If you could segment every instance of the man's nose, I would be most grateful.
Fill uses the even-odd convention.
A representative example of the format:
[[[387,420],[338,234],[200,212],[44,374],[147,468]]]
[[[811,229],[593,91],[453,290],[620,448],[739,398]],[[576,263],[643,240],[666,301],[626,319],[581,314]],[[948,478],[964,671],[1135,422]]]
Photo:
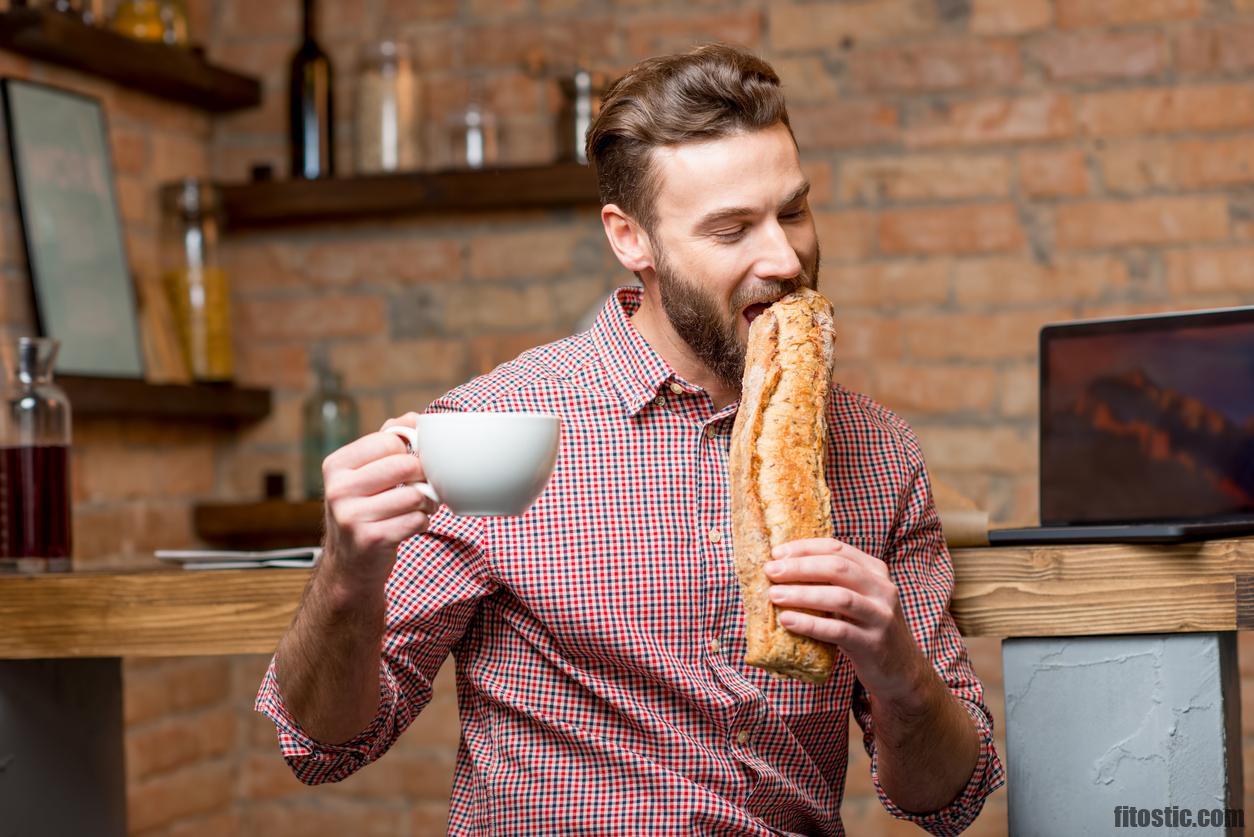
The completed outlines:
[[[776,280],[786,280],[795,278],[802,273],[802,264],[783,227],[776,221],[772,221],[765,225],[762,242],[762,250],[757,263],[757,278]]]

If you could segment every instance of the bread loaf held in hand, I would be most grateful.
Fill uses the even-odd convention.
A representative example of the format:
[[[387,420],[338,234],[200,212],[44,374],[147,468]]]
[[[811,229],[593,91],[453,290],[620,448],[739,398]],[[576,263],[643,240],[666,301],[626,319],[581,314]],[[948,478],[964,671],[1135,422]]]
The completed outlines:
[[[754,320],[750,328],[740,405],[733,429],[730,453],[734,555],[745,607],[747,642],[746,663],[785,677],[823,683],[833,670],[835,647],[792,633],[778,624],[778,610],[768,597],[770,583],[763,570],[773,547],[801,538],[832,537],[830,495],[825,476],[827,441],[826,416],[835,343],[832,305],[819,293],[802,288],[780,299]]]

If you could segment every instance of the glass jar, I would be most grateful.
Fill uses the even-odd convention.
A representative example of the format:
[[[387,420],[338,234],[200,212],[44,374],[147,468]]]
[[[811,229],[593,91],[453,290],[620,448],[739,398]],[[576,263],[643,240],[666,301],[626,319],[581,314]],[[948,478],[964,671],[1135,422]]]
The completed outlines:
[[[447,163],[454,168],[478,169],[494,165],[500,161],[500,138],[496,116],[487,104],[482,85],[476,82],[471,84],[465,107],[450,114],[446,124],[446,133],[448,146]]]
[[[23,337],[4,341],[6,375],[3,410],[0,414],[0,572],[67,572],[71,565],[71,510],[69,464],[71,437],[71,408],[66,394],[51,380],[59,343],[52,339]]]
[[[193,377],[199,380],[222,381],[231,379],[234,371],[230,306],[230,290],[228,280],[218,261],[219,198],[216,188],[210,183],[190,178],[162,187],[163,229],[162,242],[164,283],[178,326],[182,345]]]
[[[115,10],[111,23],[113,30],[138,40],[167,43],[172,45],[185,46],[189,43],[188,18],[185,0],[121,0]]]
[[[385,40],[363,46],[358,61],[356,82],[354,134],[355,169],[358,174],[365,174],[418,169],[422,161],[420,137],[422,115],[418,85],[408,44],[400,41]]]
[[[559,160],[587,164],[586,147],[586,134],[592,122],[600,112],[601,98],[607,86],[607,76],[602,73],[595,73],[582,68],[576,70],[570,77],[561,79],[559,83],[563,96],[562,104],[557,123],[558,127],[557,147]]]
[[[302,479],[305,498],[318,499],[323,496],[322,462],[331,453],[356,439],[360,433],[357,404],[344,389],[342,376],[320,362],[317,367],[318,384],[316,390],[303,403],[302,428],[303,446]]]

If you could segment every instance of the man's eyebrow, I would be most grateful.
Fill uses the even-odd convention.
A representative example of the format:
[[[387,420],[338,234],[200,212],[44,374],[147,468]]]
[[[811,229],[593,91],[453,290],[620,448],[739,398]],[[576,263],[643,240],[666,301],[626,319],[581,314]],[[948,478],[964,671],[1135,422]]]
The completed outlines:
[[[727,207],[710,212],[703,216],[696,224],[696,228],[706,227],[724,221],[754,214],[756,209],[749,207]],[[807,181],[799,186],[778,205],[782,209],[808,195],[812,185]]]
[[[805,181],[799,186],[779,204],[779,208],[782,209],[790,205],[807,196],[811,189],[811,184],[807,181]]]

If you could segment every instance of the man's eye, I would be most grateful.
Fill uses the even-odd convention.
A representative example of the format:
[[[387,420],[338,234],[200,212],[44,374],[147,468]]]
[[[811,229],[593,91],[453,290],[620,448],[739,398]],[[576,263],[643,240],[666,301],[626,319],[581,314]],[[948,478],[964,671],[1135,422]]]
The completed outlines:
[[[803,208],[803,209],[788,213],[782,216],[786,219],[791,219],[795,220],[804,218],[808,213],[807,209]]]
[[[735,230],[720,232],[715,232],[711,234],[716,238],[723,241],[735,241],[742,237],[744,232],[743,228],[739,228]]]

